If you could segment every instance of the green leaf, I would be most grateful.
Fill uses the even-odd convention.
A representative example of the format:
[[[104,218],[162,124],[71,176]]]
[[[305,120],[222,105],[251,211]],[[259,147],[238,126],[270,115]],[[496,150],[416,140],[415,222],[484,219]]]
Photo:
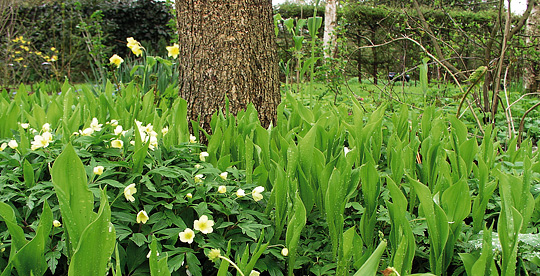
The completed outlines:
[[[377,272],[379,266],[379,262],[384,251],[387,245],[387,241],[382,241],[378,246],[373,253],[357,272],[353,275],[356,276],[375,276]]]
[[[63,152],[58,156],[53,165],[51,171],[52,180],[59,204],[62,217],[70,239],[72,249],[76,249],[79,245],[80,239],[84,230],[97,217],[93,211],[94,203],[93,195],[88,187],[86,173],[83,165],[76,153],[72,145],[68,144]]]
[[[107,196],[106,189],[101,190],[101,200],[97,218],[84,229],[70,263],[68,273],[69,276],[100,275],[105,275],[108,269],[108,264],[115,247],[116,233],[114,225],[111,222],[111,212]]]
[[[152,240],[150,248],[151,251],[149,260],[151,276],[170,276],[171,274],[168,268],[167,262],[167,258],[166,256],[162,257],[158,262],[157,240],[157,238],[152,236]]]

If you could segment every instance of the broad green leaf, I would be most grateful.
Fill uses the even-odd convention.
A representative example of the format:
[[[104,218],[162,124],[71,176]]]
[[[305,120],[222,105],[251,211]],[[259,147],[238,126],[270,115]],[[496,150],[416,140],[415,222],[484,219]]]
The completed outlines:
[[[381,257],[385,250],[387,245],[387,241],[382,241],[378,246],[373,253],[357,272],[353,275],[356,276],[375,276],[377,273]]]
[[[167,261],[167,256],[163,256],[158,260],[157,241],[157,240],[156,236],[152,237],[152,241],[150,247],[150,251],[151,251],[149,260],[150,266],[150,272],[151,276],[170,276],[171,274],[168,268]]]
[[[111,222],[111,212],[105,189],[101,191],[101,198],[100,207],[96,218],[84,229],[72,258],[69,266],[68,275],[72,276],[97,275],[105,275],[108,269],[108,264],[115,247],[116,235],[115,227]]]
[[[72,245],[72,250],[78,248],[80,239],[85,228],[97,217],[93,211],[94,203],[93,193],[88,188],[86,173],[83,165],[76,153],[72,145],[68,144],[64,150],[55,161],[52,167],[51,172],[52,180],[59,204],[62,217]]]

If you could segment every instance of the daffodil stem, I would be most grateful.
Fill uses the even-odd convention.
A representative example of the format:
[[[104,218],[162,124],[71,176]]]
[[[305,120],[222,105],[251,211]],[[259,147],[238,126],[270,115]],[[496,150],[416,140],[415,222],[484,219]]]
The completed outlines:
[[[220,258],[227,261],[239,272],[241,276],[245,276],[238,266],[228,258],[223,256],[219,256],[219,258]]]

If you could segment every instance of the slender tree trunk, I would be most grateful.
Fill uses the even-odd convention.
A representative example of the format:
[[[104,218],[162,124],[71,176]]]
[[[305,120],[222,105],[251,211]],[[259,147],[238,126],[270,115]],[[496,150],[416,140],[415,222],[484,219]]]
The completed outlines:
[[[538,38],[540,37],[540,3],[535,3],[526,24],[526,45],[532,48],[530,52],[534,52],[535,54],[528,54],[526,57],[527,60],[524,67],[524,74],[523,78],[524,82],[524,88],[529,92],[536,92],[538,89],[538,78],[540,78],[540,63],[538,59],[539,55],[536,53],[540,52],[540,46],[538,42]]]
[[[230,110],[234,114],[245,108],[251,103],[256,107],[262,125],[266,127],[276,121],[276,109],[280,101],[277,55],[272,12],[272,4],[270,0],[176,0],[176,5],[180,52],[179,57],[179,95],[188,102],[188,117],[192,120],[200,120],[205,130],[210,132],[211,116],[217,111],[225,108],[225,102],[228,97]]]
[[[337,0],[327,0],[326,3],[325,12],[323,41],[324,53],[325,58],[331,57],[334,55],[336,43],[336,36],[334,32],[337,24]]]

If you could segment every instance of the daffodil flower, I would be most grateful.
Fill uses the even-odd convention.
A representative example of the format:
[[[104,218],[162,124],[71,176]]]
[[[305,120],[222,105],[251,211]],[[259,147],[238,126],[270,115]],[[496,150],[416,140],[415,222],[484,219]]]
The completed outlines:
[[[168,56],[173,58],[176,59],[179,54],[179,45],[175,43],[173,46],[167,46],[166,48],[168,52]]]
[[[116,68],[119,68],[121,64],[122,63],[124,62],[123,58],[122,58],[116,54],[115,54],[109,59],[110,63],[111,64],[112,64],[116,66]]]
[[[220,194],[226,193],[227,188],[225,187],[227,186],[219,186],[218,189],[218,193],[222,193]]]
[[[184,231],[179,233],[179,237],[181,241],[182,242],[191,244],[193,241],[195,235],[194,231],[189,228],[186,228]]]
[[[93,173],[97,175],[102,175],[103,171],[104,171],[104,167],[102,166],[97,166],[93,168]]]
[[[252,197],[253,197],[255,201],[259,201],[263,199],[263,195],[260,193],[264,192],[264,187],[260,186],[257,186],[252,192]]]
[[[224,180],[227,180],[228,172],[223,172],[219,175],[220,177],[221,178]]]
[[[125,187],[124,191],[124,195],[126,199],[127,200],[133,202],[135,201],[135,198],[133,196],[137,191],[135,183],[133,183]]]
[[[201,162],[205,162],[206,158],[207,157],[209,156],[208,152],[201,152],[199,155],[200,160]]]
[[[213,226],[214,225],[214,221],[213,220],[209,220],[207,216],[205,215],[204,215],[199,218],[199,220],[194,220],[194,229],[200,231],[204,234],[212,233],[213,231],[212,225]]]
[[[13,149],[16,149],[18,146],[18,144],[16,140],[11,140],[8,142],[8,146]]]
[[[238,189],[236,193],[237,197],[244,197],[245,195],[245,191],[242,189]]]
[[[53,221],[53,226],[56,227],[61,227],[61,225],[62,225],[60,221],[56,220]]]
[[[147,214],[144,210],[141,210],[137,215],[136,219],[137,223],[141,223],[145,224],[149,219],[149,218]]]

